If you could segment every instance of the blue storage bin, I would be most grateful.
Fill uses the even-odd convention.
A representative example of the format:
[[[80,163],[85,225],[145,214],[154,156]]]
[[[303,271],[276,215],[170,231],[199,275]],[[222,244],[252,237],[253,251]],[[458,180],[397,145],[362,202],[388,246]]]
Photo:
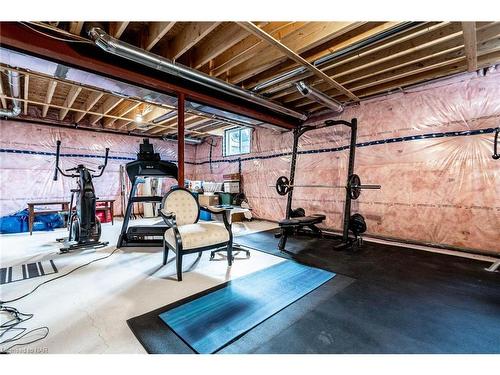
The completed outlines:
[[[201,210],[200,213],[200,220],[211,221],[212,219],[211,213],[207,212],[203,210]]]
[[[11,215],[5,216],[0,218],[0,233],[17,233],[28,232],[28,210],[26,209]],[[64,227],[64,220],[60,214],[54,213],[56,214],[41,214],[35,215],[35,219],[33,225],[33,231],[43,231],[52,230],[55,228],[59,228]]]

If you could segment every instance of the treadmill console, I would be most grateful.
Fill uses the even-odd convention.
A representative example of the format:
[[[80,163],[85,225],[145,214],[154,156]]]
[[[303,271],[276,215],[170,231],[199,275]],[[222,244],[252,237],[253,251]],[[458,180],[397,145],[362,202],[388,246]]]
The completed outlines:
[[[139,152],[137,155],[137,160],[127,163],[126,170],[131,182],[135,181],[136,177],[169,177],[177,179],[178,170],[176,164],[166,161],[161,160],[159,153],[155,153],[152,143],[151,145],[148,139],[143,139],[143,143],[139,147]]]
[[[143,139],[143,143],[139,145],[140,150],[138,154],[137,155],[137,160],[146,161],[155,161],[160,160],[160,156],[159,153],[155,153],[154,150],[153,145],[149,143],[149,139]]]

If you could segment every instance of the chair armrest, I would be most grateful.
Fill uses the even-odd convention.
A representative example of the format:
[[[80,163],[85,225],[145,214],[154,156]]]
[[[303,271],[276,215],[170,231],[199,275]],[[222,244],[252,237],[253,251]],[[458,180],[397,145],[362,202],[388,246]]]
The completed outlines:
[[[162,208],[159,212],[166,224],[172,227],[176,226],[176,217],[174,212],[168,212],[163,209]]]
[[[200,210],[203,210],[209,212],[213,214],[222,214],[224,224],[227,230],[231,233],[231,221],[232,223],[231,217],[231,213],[232,209],[228,208],[220,208],[212,206],[200,206]]]
[[[200,206],[200,208],[201,210],[209,212],[213,214],[220,214],[226,212],[231,211],[231,209],[225,208],[220,208],[212,206]]]

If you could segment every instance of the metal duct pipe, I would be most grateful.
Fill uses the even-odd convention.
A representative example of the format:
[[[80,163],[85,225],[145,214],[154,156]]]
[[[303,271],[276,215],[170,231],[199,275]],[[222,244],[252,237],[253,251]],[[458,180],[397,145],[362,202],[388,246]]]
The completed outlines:
[[[20,98],[20,77],[18,72],[14,71],[8,71],[8,82],[10,89],[11,96],[14,98]],[[0,117],[16,117],[20,115],[22,110],[21,109],[20,101],[12,98],[13,108],[9,110],[5,109],[0,109]]]
[[[184,141],[187,143],[192,144],[201,144],[202,142],[202,140],[200,139],[188,137],[184,137]],[[164,140],[177,141],[179,139],[173,136],[164,136],[160,137]]]
[[[155,124],[163,122],[176,116],[177,116],[177,111],[174,110],[174,111],[169,112],[158,117],[152,120],[152,123]]]
[[[175,63],[170,60],[121,41],[112,37],[99,27],[91,27],[88,32],[89,35],[96,45],[107,52],[149,67],[216,90],[228,95],[249,101],[285,115],[304,120],[308,119],[305,114],[289,109],[267,99],[255,93],[243,89],[235,85],[227,83],[191,68]]]
[[[313,100],[331,109],[335,112],[339,114],[344,111],[344,105],[336,100],[333,99],[328,96],[320,91],[314,88],[310,87],[302,81],[298,82],[295,85],[300,94]]]

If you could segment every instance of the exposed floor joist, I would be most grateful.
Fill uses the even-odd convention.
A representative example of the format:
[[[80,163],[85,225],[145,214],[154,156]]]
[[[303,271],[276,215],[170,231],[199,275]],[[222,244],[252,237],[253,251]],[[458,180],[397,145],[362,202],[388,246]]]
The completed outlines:
[[[359,101],[358,97],[350,91],[331,78],[319,69],[314,66],[306,60],[285,45],[281,43],[270,35],[266,33],[261,29],[257,26],[251,22],[241,22],[240,25],[269,43],[271,45],[284,53],[288,57],[293,60],[305,67],[309,70],[314,74],[321,78],[331,86],[344,93],[352,100]]]
[[[197,22],[193,23],[188,23],[184,28],[168,45],[168,49],[162,53],[171,59],[176,60],[206,36],[220,24],[220,22]]]
[[[289,21],[244,23],[246,27],[234,22],[103,22],[101,26],[116,38],[229,82],[250,90],[296,68],[302,69],[298,74],[270,83],[258,92],[292,109],[312,113],[326,108],[300,95],[293,84],[302,80],[340,102],[382,94],[455,73],[471,71],[500,63],[500,22],[298,22]],[[99,122],[106,128],[125,132],[135,129],[134,117],[139,111],[144,112],[147,121],[149,104],[139,100],[126,99],[103,115],[105,100],[120,96],[108,92],[100,93],[91,87],[84,87],[77,96],[71,82],[51,77],[40,78],[33,75],[26,75],[24,81],[24,110],[22,116],[35,115],[38,111],[27,112],[30,106],[42,107],[41,115],[54,119],[55,108],[64,122],[84,123]],[[53,34],[61,31],[61,37],[83,39],[82,31],[85,25],[83,21],[57,23],[31,22],[31,26]],[[173,117],[159,124],[148,125],[143,134],[171,134],[175,129],[177,120]],[[224,128],[230,124],[194,116],[185,122],[194,121],[191,130]],[[3,109],[9,106],[7,79],[5,75],[2,82],[4,94],[0,99]],[[47,87],[50,78],[57,82],[51,104],[47,102],[49,91]],[[317,66],[311,62],[337,52],[337,56]],[[372,40],[362,46],[349,50],[355,43]]]
[[[123,33],[127,27],[129,23],[128,21],[123,21],[125,22],[111,22],[109,26],[110,35],[114,37],[115,38],[120,38]]]
[[[49,81],[49,82],[45,98],[45,105],[43,106],[42,113],[42,117],[46,117],[48,110],[50,105],[57,85],[57,81],[53,80]]]
[[[177,22],[152,22],[148,24],[146,39],[144,43],[143,47],[146,51],[150,51],[172,28]]]
[[[467,71],[472,72],[477,70],[477,50],[476,27],[475,22],[462,22],[463,35],[464,41],[464,45],[465,53],[467,61]]]
[[[59,115],[59,119],[60,121],[64,120],[64,119],[72,106],[77,97],[80,93],[82,91],[82,87],[74,86],[72,86],[65,100],[64,105],[64,106],[68,108],[62,108],[60,111]]]
[[[81,121],[85,116],[95,105],[102,97],[104,93],[96,91],[92,91],[81,109],[83,110],[83,111],[76,113],[74,120],[77,123]]]
[[[24,103],[24,115],[27,115],[28,113],[28,101],[27,101],[29,98],[29,88],[30,76],[27,74],[25,74],[24,77],[24,99],[26,100]]]
[[[0,102],[2,106],[3,109],[7,108],[7,103],[5,97],[1,96],[3,97],[0,97]],[[5,95],[5,94],[2,81],[0,77],[0,95]]]

